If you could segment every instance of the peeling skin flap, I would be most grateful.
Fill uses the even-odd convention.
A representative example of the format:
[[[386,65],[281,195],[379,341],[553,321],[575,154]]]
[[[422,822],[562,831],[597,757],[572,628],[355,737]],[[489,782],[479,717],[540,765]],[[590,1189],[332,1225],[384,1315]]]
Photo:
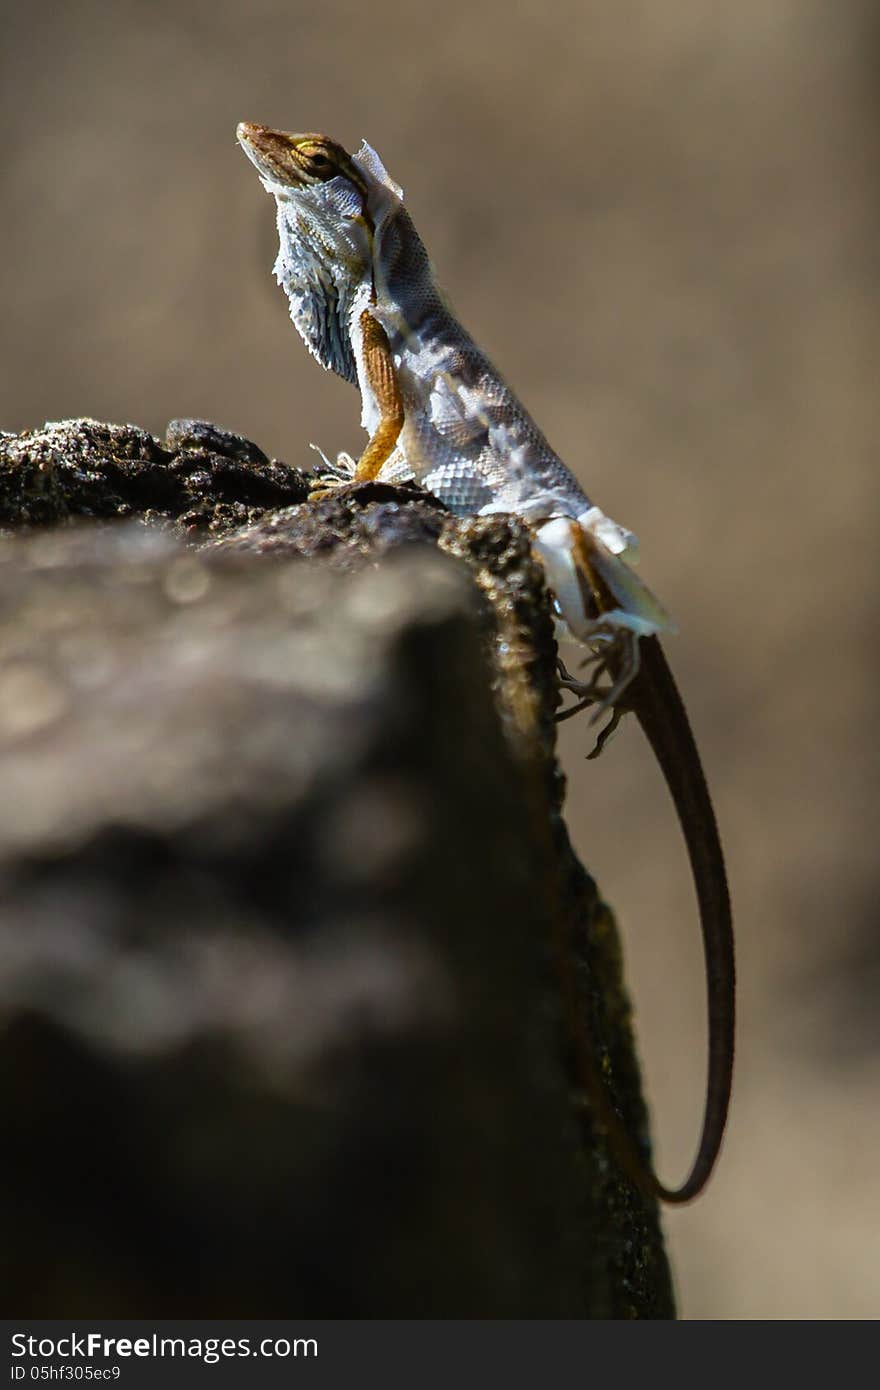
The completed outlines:
[[[363,197],[359,190],[343,175],[339,175],[323,183],[301,188],[292,189],[263,180],[265,186],[280,202],[293,203],[306,213],[310,213],[322,221],[333,231],[339,231],[335,226],[337,219],[354,219],[361,215],[363,208]]]
[[[567,518],[557,518],[538,528],[535,539],[536,547],[545,565],[549,581],[565,623],[576,638],[586,642],[595,637],[597,620],[588,613],[584,596],[594,590],[593,577],[597,577],[617,605],[603,612],[604,624],[624,628],[643,637],[662,631],[675,631],[675,625],[664,608],[626,563],[616,555],[592,532]]]
[[[594,505],[577,517],[580,527],[601,542],[614,554],[624,557],[632,564],[637,558],[638,542],[634,534],[614,521]]]
[[[616,601],[619,610],[610,614],[619,624],[645,637],[662,631],[676,631],[676,625],[665,609],[625,561],[615,554],[591,531],[579,527],[582,548],[586,553],[587,561]]]
[[[377,153],[366,141],[362,141],[361,147],[352,158],[366,173],[374,178],[402,202],[403,198],[403,190],[389,175]]]

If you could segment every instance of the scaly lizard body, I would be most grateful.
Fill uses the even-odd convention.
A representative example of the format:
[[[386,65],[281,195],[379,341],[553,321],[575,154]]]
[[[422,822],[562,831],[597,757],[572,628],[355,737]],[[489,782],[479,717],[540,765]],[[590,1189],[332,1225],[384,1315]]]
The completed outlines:
[[[313,356],[361,389],[362,420],[370,440],[353,470],[355,480],[415,478],[457,515],[511,512],[530,524],[563,627],[588,649],[611,685],[574,680],[561,666],[562,684],[586,703],[637,714],[672,793],[688,848],[700,909],[707,973],[710,1050],[703,1131],[691,1171],[680,1188],[669,1189],[648,1169],[594,1076],[589,1089],[621,1164],[643,1189],[674,1203],[688,1201],[704,1187],[717,1158],[725,1125],[732,1079],[734,1020],[734,953],[729,896],[715,817],[686,715],[656,634],[673,626],[664,610],[626,563],[636,539],[595,507],[493,366],[455,318],[437,286],[427,253],[404,206],[401,192],[367,144],[353,157],[325,136],[290,134],[243,122],[237,137],[276,201],[280,249],[274,270],[290,301],[291,318]]]

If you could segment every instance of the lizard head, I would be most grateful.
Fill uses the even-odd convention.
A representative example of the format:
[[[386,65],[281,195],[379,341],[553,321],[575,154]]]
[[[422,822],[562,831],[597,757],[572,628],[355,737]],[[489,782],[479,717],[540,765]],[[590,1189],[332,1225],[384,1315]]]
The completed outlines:
[[[337,179],[345,179],[359,194],[365,207],[369,191],[366,177],[343,147],[328,137],[320,134],[294,134],[243,121],[237,128],[237,137],[245,152],[271,190],[305,190]]]
[[[279,250],[274,269],[276,277],[289,299],[291,319],[308,347],[321,363],[353,381],[356,375],[351,339],[352,325],[373,289],[375,245],[385,219],[399,209],[402,193],[386,173],[377,155],[365,144],[354,157],[329,137],[317,134],[295,134],[244,121],[237,126],[237,139],[276,202]]]
[[[402,190],[388,174],[375,151],[364,141],[356,155],[351,155],[337,142],[322,134],[295,134],[248,122],[240,122],[236,132],[238,141],[260,175],[262,183],[279,204],[290,203],[305,215],[328,213],[330,221],[361,221],[372,235],[380,222],[398,209],[403,199]]]

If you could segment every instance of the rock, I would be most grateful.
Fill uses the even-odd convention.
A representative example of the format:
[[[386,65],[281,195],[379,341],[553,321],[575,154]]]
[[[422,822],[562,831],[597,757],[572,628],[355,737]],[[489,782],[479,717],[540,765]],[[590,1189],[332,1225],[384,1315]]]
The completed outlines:
[[[562,781],[554,760],[555,651],[542,578],[521,528],[500,517],[457,522],[415,488],[347,487],[317,503],[265,509],[236,528],[217,510],[196,545],[169,488],[169,452],[139,430],[77,423],[64,444],[51,432],[0,441],[0,469],[9,498],[19,466],[22,534],[0,542],[0,1008],[0,1103],[10,1123],[0,1162],[8,1205],[2,1257],[20,1316],[665,1317],[674,1311],[656,1212],[613,1167],[584,1107],[559,993],[568,970],[629,1126],[646,1130],[613,922],[571,851],[561,817]],[[36,530],[34,475],[46,461],[52,521],[89,512],[119,459],[138,465],[144,521]],[[221,505],[252,509],[233,489]],[[244,473],[267,465],[239,457]]]
[[[266,458],[256,446],[226,431],[194,421],[171,422],[165,448],[152,435],[132,425],[108,425],[86,419],[50,423],[27,434],[0,436],[0,529],[9,532],[26,527],[56,524],[79,516],[109,520],[140,515],[151,521],[173,523],[182,534],[217,533],[234,526],[253,522],[267,510],[306,499],[310,484],[302,471]]]

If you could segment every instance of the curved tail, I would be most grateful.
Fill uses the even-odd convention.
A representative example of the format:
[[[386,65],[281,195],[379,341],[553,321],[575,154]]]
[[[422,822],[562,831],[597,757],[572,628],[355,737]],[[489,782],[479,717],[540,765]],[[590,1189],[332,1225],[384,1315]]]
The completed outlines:
[[[589,645],[601,622],[629,639],[600,653],[601,664],[612,678],[612,691],[601,704],[635,712],[660,767],[673,800],[686,843],[697,897],[703,939],[708,1011],[708,1057],[706,1097],[701,1136],[691,1170],[680,1188],[667,1188],[652,1171],[614,1109],[590,1048],[580,1039],[581,1067],[587,1089],[619,1163],[640,1189],[671,1203],[685,1203],[697,1195],[708,1181],[720,1150],[728,1113],[734,1061],[735,970],[732,916],[724,862],[714,811],[686,711],[656,634],[674,624],[620,555],[611,551],[598,531],[567,519],[548,523],[538,532],[537,542],[561,611],[573,634]],[[576,1030],[578,1007],[567,986],[566,1010]],[[589,685],[579,690],[576,682],[569,687],[595,701],[597,695]]]
[[[650,1186],[657,1196],[670,1203],[685,1203],[697,1195],[708,1181],[720,1150],[727,1118],[733,1076],[735,1017],[735,960],[731,907],[723,856],[714,811],[686,711],[657,637],[640,640],[641,669],[627,692],[627,703],[634,711],[658,761],[673,800],[686,842],[698,902],[704,949],[708,1018],[708,1053],[706,1098],[701,1136],[691,1170],[680,1188],[668,1189],[652,1173]]]

